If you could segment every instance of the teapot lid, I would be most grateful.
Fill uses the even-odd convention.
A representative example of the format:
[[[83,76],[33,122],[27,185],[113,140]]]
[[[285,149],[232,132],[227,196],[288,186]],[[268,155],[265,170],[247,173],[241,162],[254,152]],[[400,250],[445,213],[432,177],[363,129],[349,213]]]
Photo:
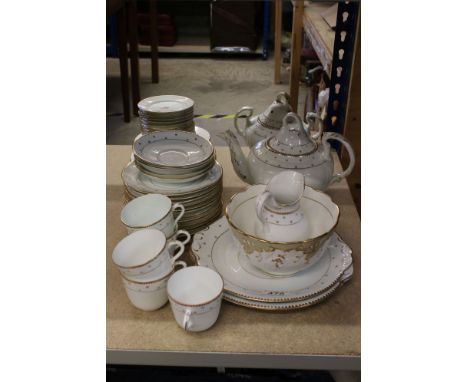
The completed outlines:
[[[270,150],[286,155],[299,156],[311,154],[313,152],[317,149],[317,144],[308,137],[301,120],[297,114],[290,112],[283,118],[283,126],[277,135],[271,138],[267,141],[267,145]]]
[[[285,92],[281,92],[276,96],[276,100],[261,114],[258,117],[258,121],[263,125],[268,128],[279,129],[282,127],[282,122],[284,117],[287,113],[292,111],[290,104],[290,96]]]

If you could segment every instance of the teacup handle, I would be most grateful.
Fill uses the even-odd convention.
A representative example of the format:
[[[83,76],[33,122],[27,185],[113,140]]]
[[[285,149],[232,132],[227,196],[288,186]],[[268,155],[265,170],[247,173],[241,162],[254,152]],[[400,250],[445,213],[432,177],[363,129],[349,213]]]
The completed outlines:
[[[193,325],[192,321],[191,320],[192,311],[188,309],[186,311],[185,309],[184,315],[183,326],[185,331],[187,331],[191,329]]]
[[[318,126],[318,130],[314,134],[310,135],[309,134],[310,138],[315,140],[319,139],[322,135],[323,131],[323,120],[319,117],[318,113],[310,112],[306,114],[306,120],[309,126],[309,131],[308,129],[307,133],[310,134],[311,130],[311,124],[317,119],[319,122]]]
[[[181,211],[177,217],[174,221],[174,223],[175,227],[180,219],[181,219],[185,212],[185,207],[180,203],[176,203],[172,205],[172,212],[174,213],[176,209],[180,209]]]
[[[261,222],[265,223],[265,221],[263,217],[264,205],[266,201],[270,196],[271,194],[269,193],[271,192],[265,191],[257,198],[256,205],[256,210],[257,216]]]
[[[322,141],[324,149],[324,155],[327,159],[330,155],[330,145],[325,143],[329,140],[336,140],[342,143],[345,147],[348,152],[350,160],[348,167],[342,172],[334,174],[329,182],[328,186],[329,185],[340,181],[351,173],[355,165],[355,154],[350,142],[343,136],[337,133],[330,132],[323,133]]]
[[[190,241],[191,237],[190,233],[188,231],[184,230],[181,229],[176,232],[174,236],[175,236],[176,240],[180,241],[181,243],[185,245],[186,244]],[[185,235],[186,237],[186,239],[182,241],[183,240],[179,240],[178,236],[180,235]]]
[[[185,249],[185,247],[183,243],[177,240],[176,240],[169,243],[167,249],[168,251],[170,248],[171,247],[179,247],[179,250],[172,256],[171,260],[173,265],[174,265],[176,260],[182,255]]]
[[[181,266],[183,268],[187,267],[187,266],[186,262],[182,261],[177,261],[175,262],[174,262],[173,266],[174,270],[177,266]]]
[[[248,106],[244,106],[235,114],[234,121],[234,125],[236,129],[240,135],[244,136],[245,131],[251,124],[250,120],[248,119],[252,116],[253,112],[253,108]],[[243,128],[243,129],[239,127],[237,120],[245,111],[246,119],[245,124]]]

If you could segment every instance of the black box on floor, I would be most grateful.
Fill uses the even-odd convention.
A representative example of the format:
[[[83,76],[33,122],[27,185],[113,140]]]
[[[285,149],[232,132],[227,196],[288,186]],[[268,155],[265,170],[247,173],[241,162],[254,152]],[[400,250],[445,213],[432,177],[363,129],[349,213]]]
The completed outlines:
[[[233,48],[236,47],[247,48],[252,51],[256,51],[258,35],[256,29],[256,6],[255,1],[219,0],[211,1],[211,28],[210,33],[211,45],[211,49],[229,47]]]

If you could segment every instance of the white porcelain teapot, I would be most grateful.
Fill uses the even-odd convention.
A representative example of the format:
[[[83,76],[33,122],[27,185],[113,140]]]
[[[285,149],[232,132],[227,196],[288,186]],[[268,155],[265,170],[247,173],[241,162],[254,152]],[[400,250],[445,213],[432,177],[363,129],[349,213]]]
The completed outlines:
[[[245,138],[248,146],[251,147],[263,139],[271,136],[277,133],[282,126],[282,120],[287,113],[292,111],[290,104],[290,96],[285,92],[280,92],[277,96],[275,101],[262,113],[258,115],[252,116],[253,112],[253,108],[249,106],[244,106],[235,114],[234,125],[238,133]],[[245,116],[245,122],[244,126],[241,126],[239,120],[241,116]]]
[[[318,190],[325,190],[332,184],[341,180],[350,174],[355,164],[354,152],[349,141],[340,134],[329,132],[320,132],[320,136],[315,139],[310,137],[305,130],[301,119],[294,113],[288,113],[284,118],[282,127],[275,135],[265,138],[252,147],[247,158],[242,151],[238,139],[231,131],[227,131],[222,137],[226,140],[229,146],[231,155],[231,161],[237,174],[241,179],[250,184],[267,184],[274,175],[285,170],[293,170],[304,175],[306,185]],[[350,160],[348,167],[342,172],[334,174],[334,165],[328,140],[336,140],[342,143],[348,152]]]
[[[284,171],[275,175],[270,181],[262,194],[257,197],[256,204],[256,211],[258,219],[256,220],[255,229],[256,233],[259,237],[267,240],[288,242],[291,241],[301,241],[309,238],[309,222],[305,217],[300,205],[300,201],[304,191],[305,183],[303,174],[293,171]]]

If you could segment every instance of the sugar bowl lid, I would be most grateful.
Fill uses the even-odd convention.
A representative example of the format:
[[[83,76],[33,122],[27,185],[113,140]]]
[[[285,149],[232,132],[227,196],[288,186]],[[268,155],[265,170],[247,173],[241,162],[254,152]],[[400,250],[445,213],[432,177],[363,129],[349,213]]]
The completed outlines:
[[[290,104],[290,96],[285,92],[280,92],[276,97],[275,101],[258,117],[261,124],[267,127],[275,129],[280,129],[282,126],[282,122],[284,117],[287,113],[292,111]]]
[[[299,156],[311,154],[317,149],[317,144],[308,137],[301,120],[297,114],[290,112],[283,118],[283,125],[280,131],[273,137],[268,140],[267,143],[268,148],[272,151],[286,155]]]

